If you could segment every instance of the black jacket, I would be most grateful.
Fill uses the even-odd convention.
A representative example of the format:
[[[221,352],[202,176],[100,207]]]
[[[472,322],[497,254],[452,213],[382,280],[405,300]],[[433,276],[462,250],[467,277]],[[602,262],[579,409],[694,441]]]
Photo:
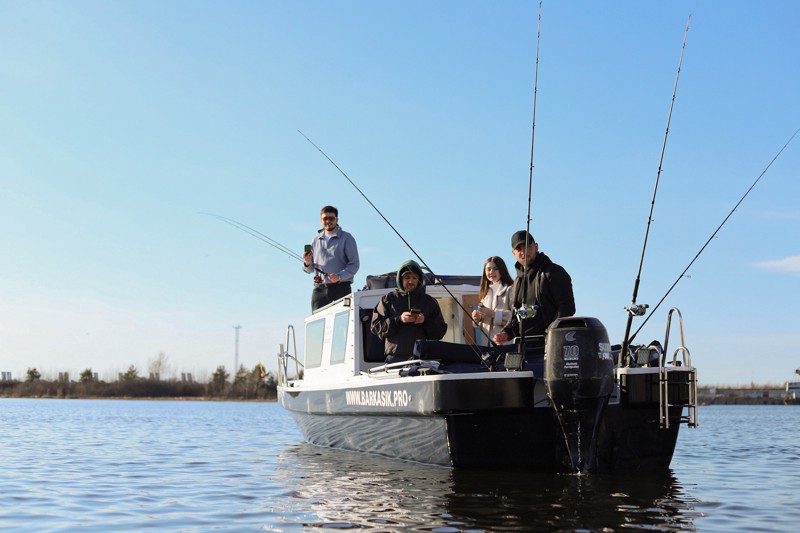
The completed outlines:
[[[385,355],[392,355],[406,357],[412,357],[414,344],[417,339],[440,340],[447,331],[447,325],[443,317],[437,301],[425,293],[424,278],[421,270],[415,262],[409,261],[398,270],[398,289],[391,293],[384,295],[374,310],[371,325],[371,331],[385,342]],[[415,290],[408,292],[402,290],[401,274],[405,269],[415,270],[420,280],[420,284]],[[422,324],[402,323],[399,315],[412,309],[419,309],[425,317]]]
[[[554,263],[543,253],[539,252],[527,272],[527,280],[525,278],[522,266],[518,261],[515,265],[517,276],[513,286],[513,308],[517,309],[523,306],[523,288],[526,289],[524,305],[528,306],[535,305],[539,307],[535,316],[523,320],[524,335],[528,336],[537,335],[544,335],[548,326],[557,318],[572,316],[575,314],[575,305],[571,279],[563,267]],[[518,337],[520,333],[519,319],[515,311],[510,321],[502,328],[511,338]]]

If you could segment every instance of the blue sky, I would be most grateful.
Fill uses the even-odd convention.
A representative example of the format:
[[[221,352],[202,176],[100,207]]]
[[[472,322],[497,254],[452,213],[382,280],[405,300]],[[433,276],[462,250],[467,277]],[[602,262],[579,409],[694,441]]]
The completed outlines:
[[[359,194],[296,130],[302,130],[335,160],[438,274],[479,274],[485,257],[500,254],[511,264],[510,234],[526,225],[537,14],[535,2],[199,1],[1,1],[0,19],[0,369],[21,377],[29,366],[49,376],[91,368],[107,380],[132,364],[142,371],[163,351],[173,373],[192,372],[202,380],[219,365],[234,367],[234,325],[240,325],[239,360],[248,367],[262,360],[271,371],[289,323],[300,329],[309,307],[311,280],[298,261],[201,212],[218,213],[251,226],[299,252],[319,227],[318,208],[329,203],[340,208],[340,224],[358,239],[362,265],[355,283],[361,287],[367,274],[388,272],[413,255]],[[578,313],[602,319],[614,343],[621,340],[635,280],[687,17],[692,17],[637,300],[654,305],[800,124],[799,3],[789,0],[758,3],[721,1],[544,2],[542,15],[531,226],[542,250],[572,274]],[[795,140],[760,181],[639,335],[641,341],[664,337],[667,308],[679,306],[685,321],[686,343],[705,384],[783,383],[800,364],[797,302],[800,298],[800,139]]]

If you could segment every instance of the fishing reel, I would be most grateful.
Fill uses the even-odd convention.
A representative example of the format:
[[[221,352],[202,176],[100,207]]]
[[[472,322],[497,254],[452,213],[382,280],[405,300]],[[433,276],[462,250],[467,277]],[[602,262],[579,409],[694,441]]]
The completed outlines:
[[[532,305],[530,306],[525,306],[520,308],[515,311],[517,316],[519,320],[535,317],[539,309],[539,305]]]
[[[643,316],[646,314],[646,310],[649,308],[649,304],[633,304],[629,307],[623,308],[632,316]]]

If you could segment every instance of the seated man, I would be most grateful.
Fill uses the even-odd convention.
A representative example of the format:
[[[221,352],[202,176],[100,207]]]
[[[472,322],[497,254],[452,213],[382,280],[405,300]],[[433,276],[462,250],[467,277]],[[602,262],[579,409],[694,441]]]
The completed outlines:
[[[412,358],[415,341],[419,339],[440,340],[448,329],[437,301],[425,293],[424,279],[421,268],[415,261],[409,260],[401,265],[397,273],[397,288],[394,292],[384,295],[374,310],[371,325],[371,331],[386,343],[384,352],[388,359],[401,360]]]

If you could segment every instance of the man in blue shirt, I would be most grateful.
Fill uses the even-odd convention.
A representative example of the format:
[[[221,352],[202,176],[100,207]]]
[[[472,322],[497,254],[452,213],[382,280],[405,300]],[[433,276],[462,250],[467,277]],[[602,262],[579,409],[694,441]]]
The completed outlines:
[[[338,210],[332,206],[323,206],[320,215],[323,227],[311,243],[311,250],[304,253],[304,271],[308,273],[314,273],[314,287],[311,300],[312,312],[351,293],[351,286],[353,279],[359,268],[359,258],[356,242],[352,235],[342,230],[338,223]]]

